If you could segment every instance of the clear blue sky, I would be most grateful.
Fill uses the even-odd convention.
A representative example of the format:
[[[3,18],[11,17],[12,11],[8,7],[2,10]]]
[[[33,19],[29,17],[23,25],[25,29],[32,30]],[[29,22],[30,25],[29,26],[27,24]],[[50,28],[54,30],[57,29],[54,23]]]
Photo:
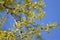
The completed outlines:
[[[50,34],[48,34],[48,33],[43,31],[41,34],[43,38],[43,40],[60,40],[60,0],[44,0],[46,4],[46,7],[45,5],[44,9],[46,13],[47,14],[43,17],[41,22],[45,23],[52,22],[57,22],[59,24],[58,27],[53,29],[49,30]],[[10,28],[11,26],[12,21],[13,22],[11,17],[9,15],[5,17],[7,18],[6,24],[5,22],[3,26],[4,28],[1,29],[7,29],[9,25]],[[1,14],[0,12],[0,15],[5,14],[3,13]]]
[[[42,22],[46,23],[49,22],[57,22],[59,24],[57,28],[49,30],[50,32],[50,34],[45,33],[47,32],[42,32],[43,38],[45,38],[47,40],[60,40],[60,30],[59,32],[60,28],[60,0],[45,0],[46,5],[45,9],[46,15],[42,20]]]

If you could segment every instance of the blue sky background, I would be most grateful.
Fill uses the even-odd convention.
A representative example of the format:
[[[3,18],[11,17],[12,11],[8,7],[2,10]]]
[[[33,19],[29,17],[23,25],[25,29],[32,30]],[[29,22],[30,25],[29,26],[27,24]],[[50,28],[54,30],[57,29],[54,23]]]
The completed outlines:
[[[58,27],[53,29],[49,30],[50,34],[49,34],[46,32],[42,31],[41,34],[43,38],[43,40],[60,40],[60,0],[44,0],[46,4],[46,7],[45,5],[44,9],[46,13],[47,14],[43,17],[41,22],[45,24],[51,22],[57,22],[58,23]],[[10,26],[14,23],[12,23],[13,21],[10,15],[7,15],[5,16],[7,20],[5,23],[4,22],[2,26],[4,27],[2,29],[6,30],[7,29],[12,27]],[[4,12],[1,13],[0,11],[0,16],[6,13],[7,12],[2,13]],[[35,40],[34,38],[33,40]],[[37,22],[38,24],[38,21]]]
[[[45,8],[46,16],[44,16],[44,19],[43,17],[42,22],[46,23],[51,22],[57,22],[58,23],[58,27],[54,29],[49,30],[50,32],[50,34],[48,34],[45,32],[40,33],[43,35],[43,39],[44,38],[47,40],[60,40],[60,30],[59,32],[60,28],[60,0],[45,0],[46,6]]]

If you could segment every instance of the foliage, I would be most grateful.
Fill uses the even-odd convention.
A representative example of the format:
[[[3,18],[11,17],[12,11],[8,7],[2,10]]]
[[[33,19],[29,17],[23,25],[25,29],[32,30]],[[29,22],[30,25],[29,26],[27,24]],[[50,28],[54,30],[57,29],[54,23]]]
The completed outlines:
[[[36,2],[31,1],[33,0],[19,0],[21,1],[18,0],[20,2],[17,2],[17,0],[6,0],[0,0],[0,13],[2,10],[2,12],[6,11],[7,13],[8,14],[12,16],[15,22],[15,23],[11,25],[13,25],[13,29],[8,28],[10,29],[6,30],[3,31],[2,29],[0,29],[0,40],[23,40],[21,39],[28,40],[32,40],[32,37],[35,36],[36,36],[36,40],[42,40],[41,35],[38,34],[41,33],[42,30],[48,31],[48,30],[57,26],[57,23],[53,22],[54,23],[49,23],[46,25],[42,25],[34,23],[37,21],[34,21],[35,19],[40,20],[39,23],[43,17],[44,15],[45,17],[45,12],[43,11],[44,1],[43,0],[39,0]],[[5,17],[4,19],[3,17],[4,16],[0,17],[1,18],[0,23],[0,28],[2,27],[2,23],[6,21]],[[36,14],[34,10],[38,11],[36,12]],[[27,28],[25,30],[22,28]],[[21,16],[24,15],[24,17]],[[18,35],[19,36],[16,35],[17,33]],[[30,27],[29,25],[30,23]],[[14,29],[15,27],[15,31]],[[2,20],[2,21],[1,22],[1,20]]]

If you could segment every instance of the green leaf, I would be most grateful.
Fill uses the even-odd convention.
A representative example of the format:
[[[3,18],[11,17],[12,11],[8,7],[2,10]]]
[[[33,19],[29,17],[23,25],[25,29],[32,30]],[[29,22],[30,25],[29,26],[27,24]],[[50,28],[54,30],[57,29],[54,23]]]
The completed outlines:
[[[4,7],[1,5],[0,7],[0,11],[4,11]]]
[[[6,5],[11,5],[9,4],[13,3],[13,0],[4,0],[4,1]]]

